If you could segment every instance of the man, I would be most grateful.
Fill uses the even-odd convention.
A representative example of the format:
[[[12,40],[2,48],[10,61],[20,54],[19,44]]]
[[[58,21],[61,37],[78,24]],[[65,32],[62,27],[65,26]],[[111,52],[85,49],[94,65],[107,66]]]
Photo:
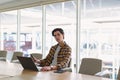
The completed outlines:
[[[63,68],[68,67],[69,62],[71,57],[71,49],[64,40],[64,33],[63,29],[59,28],[57,28],[52,31],[52,36],[54,36],[55,40],[59,43],[51,47],[50,51],[49,52],[49,53],[45,59],[41,60],[39,60],[35,58],[34,59],[35,62],[40,64],[40,66],[42,66],[41,72],[42,71],[46,71],[55,70]]]

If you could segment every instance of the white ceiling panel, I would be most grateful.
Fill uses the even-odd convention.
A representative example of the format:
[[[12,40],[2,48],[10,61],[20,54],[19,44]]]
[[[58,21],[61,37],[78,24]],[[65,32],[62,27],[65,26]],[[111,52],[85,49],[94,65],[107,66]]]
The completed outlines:
[[[12,1],[16,1],[14,0],[0,0],[0,5],[3,4],[8,3]]]
[[[59,2],[68,1],[70,0],[0,0],[0,12],[8,11],[13,10],[21,9],[30,7],[43,5],[48,4]]]

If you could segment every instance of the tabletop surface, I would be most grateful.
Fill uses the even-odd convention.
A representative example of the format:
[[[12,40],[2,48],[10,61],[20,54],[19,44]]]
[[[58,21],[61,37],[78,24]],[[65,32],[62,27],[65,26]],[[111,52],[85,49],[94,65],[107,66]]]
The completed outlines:
[[[20,64],[16,63],[11,63],[0,61],[0,80],[110,80],[110,79],[99,77],[87,75],[74,73],[69,72],[59,73],[54,73],[54,71],[42,72],[38,72],[30,70],[23,70],[22,66]]]

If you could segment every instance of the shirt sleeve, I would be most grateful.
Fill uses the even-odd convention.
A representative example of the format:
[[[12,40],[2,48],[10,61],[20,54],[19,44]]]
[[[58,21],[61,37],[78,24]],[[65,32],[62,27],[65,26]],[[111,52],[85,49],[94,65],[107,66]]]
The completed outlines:
[[[48,54],[45,59],[41,60],[40,61],[40,66],[43,66],[41,67],[45,66],[49,66],[51,63],[53,59],[55,49],[52,47],[51,48]]]
[[[71,48],[67,48],[65,52],[64,51],[65,56],[63,60],[63,61],[56,65],[58,69],[68,67],[69,62],[71,58],[71,51],[72,53]]]

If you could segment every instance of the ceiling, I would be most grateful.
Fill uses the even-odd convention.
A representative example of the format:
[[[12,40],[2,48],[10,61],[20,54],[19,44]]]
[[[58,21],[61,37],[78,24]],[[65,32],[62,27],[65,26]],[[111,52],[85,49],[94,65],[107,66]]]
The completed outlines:
[[[0,5],[3,4],[13,1],[15,0],[0,0]]]
[[[53,3],[65,1],[72,1],[70,0],[0,0],[0,12],[8,11],[13,10],[21,9],[30,7],[43,5]],[[102,8],[107,7],[111,7],[109,6],[113,7],[117,7],[115,6],[120,7],[119,3],[120,5],[120,0],[81,0],[81,4],[82,6],[80,7],[84,8],[84,7],[87,9],[92,9],[99,8],[101,5]],[[72,0],[74,1],[76,0]],[[86,7],[84,6],[86,5]],[[84,4],[85,2],[85,5]]]
[[[12,10],[20,9],[30,7],[43,5],[53,3],[65,1],[70,1],[68,0],[0,0],[0,12],[2,12]]]
[[[81,5],[82,8],[91,9],[100,8],[101,7],[102,8],[109,7],[107,8],[112,7],[120,7],[120,0],[81,0],[81,3],[82,7]]]

